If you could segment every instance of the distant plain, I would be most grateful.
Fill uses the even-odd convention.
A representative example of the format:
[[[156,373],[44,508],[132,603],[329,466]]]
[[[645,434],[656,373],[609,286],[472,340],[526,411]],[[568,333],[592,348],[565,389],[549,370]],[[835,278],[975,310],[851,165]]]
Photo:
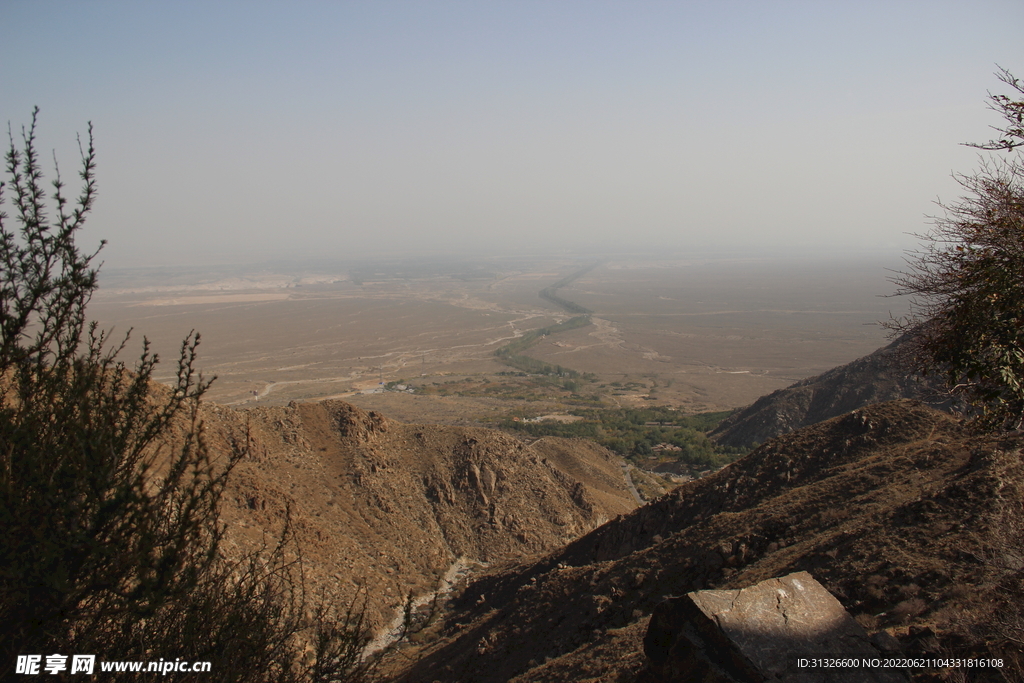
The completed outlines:
[[[883,296],[893,291],[886,268],[898,265],[898,259],[744,259],[622,256],[609,258],[504,258],[331,264],[273,264],[216,268],[116,270],[104,273],[88,313],[116,337],[133,328],[125,359],[137,354],[145,335],[163,360],[156,375],[165,382],[172,377],[180,341],[192,328],[202,333],[199,366],[207,377],[217,376],[207,398],[237,407],[339,398],[408,422],[487,423],[516,411],[523,414],[558,413],[579,404],[618,406],[664,405],[694,412],[740,407],[767,393],[864,355],[887,343],[879,323],[906,303]],[[558,296],[593,310],[591,325],[545,337],[525,353],[534,358],[594,376],[573,392],[514,372],[496,359],[493,351],[524,333],[572,317],[537,293],[594,261],[600,264],[558,291]]]

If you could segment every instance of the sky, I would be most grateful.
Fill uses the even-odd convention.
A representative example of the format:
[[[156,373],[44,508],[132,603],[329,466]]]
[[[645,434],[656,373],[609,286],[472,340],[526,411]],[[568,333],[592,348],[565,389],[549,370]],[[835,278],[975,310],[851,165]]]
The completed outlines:
[[[988,140],[999,116],[986,109],[986,95],[1007,89],[993,76],[998,64],[1024,76],[1024,4],[1018,0],[927,1],[561,1],[161,2],[0,0],[0,117],[17,135],[39,105],[38,139],[48,175],[55,155],[68,182],[78,163],[76,136],[94,123],[100,196],[81,238],[88,245],[107,239],[102,259],[110,267],[482,253],[703,250],[733,253],[805,252],[842,254],[907,249],[926,230],[937,199],[955,200],[960,193],[951,175],[978,167],[978,152],[959,143]]]

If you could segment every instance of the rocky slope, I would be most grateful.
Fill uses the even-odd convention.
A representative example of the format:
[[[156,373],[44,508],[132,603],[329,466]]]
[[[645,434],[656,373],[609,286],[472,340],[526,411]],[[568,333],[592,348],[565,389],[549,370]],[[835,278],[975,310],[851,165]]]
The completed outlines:
[[[229,554],[275,540],[289,515],[298,550],[304,557],[310,588],[322,589],[342,605],[364,588],[373,625],[383,625],[408,594],[429,592],[453,565],[473,567],[554,550],[615,516],[635,507],[615,455],[589,442],[551,438],[530,446],[504,433],[483,429],[402,424],[336,400],[236,411],[208,403],[201,408],[206,435],[214,455],[242,448],[247,454],[232,474],[223,509],[223,521],[229,526],[225,547]]]
[[[958,652],[969,642],[984,652],[984,629],[1015,609],[1003,591],[1020,570],[1017,533],[1024,528],[1024,438],[971,436],[948,415],[910,400],[873,405],[772,440],[713,476],[688,483],[648,505],[623,515],[543,558],[498,568],[475,581],[454,601],[433,642],[402,654],[390,671],[393,680],[486,683],[502,681],[634,681],[647,665],[641,646],[652,609],[665,597],[705,588],[739,588],[796,571],[807,571],[823,584],[863,626],[872,631],[886,630],[911,653]],[[1004,644],[993,645],[998,656],[1011,656]]]
[[[751,448],[771,438],[848,412],[872,403],[907,398],[923,400],[937,408],[945,405],[937,384],[933,381],[913,375],[901,364],[901,347],[903,343],[901,339],[866,356],[762,397],[751,405],[730,416],[710,433],[710,437],[723,446]]]

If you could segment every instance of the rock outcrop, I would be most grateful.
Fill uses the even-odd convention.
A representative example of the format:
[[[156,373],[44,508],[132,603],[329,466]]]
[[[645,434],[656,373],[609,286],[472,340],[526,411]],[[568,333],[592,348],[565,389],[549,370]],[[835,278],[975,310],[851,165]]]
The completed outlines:
[[[643,645],[650,665],[638,679],[638,683],[761,683],[772,680],[781,683],[906,683],[910,679],[903,670],[862,664],[883,660],[888,655],[873,644],[869,635],[825,588],[807,572],[798,572],[741,589],[698,591],[664,601],[654,609]],[[819,665],[824,660],[853,664],[834,668]]]

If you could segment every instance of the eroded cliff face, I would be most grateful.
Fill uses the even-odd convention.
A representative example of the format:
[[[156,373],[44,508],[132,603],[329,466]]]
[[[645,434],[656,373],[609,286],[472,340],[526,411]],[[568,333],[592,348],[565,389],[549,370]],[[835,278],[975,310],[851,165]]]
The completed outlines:
[[[272,541],[281,531],[288,516],[305,564],[309,588],[326,591],[331,598],[344,604],[361,590],[368,596],[371,621],[379,627],[409,593],[428,593],[457,560],[473,567],[554,550],[634,506],[615,455],[586,441],[548,439],[530,446],[507,434],[487,429],[402,424],[337,400],[236,411],[212,404],[203,405],[201,415],[212,453],[225,456],[233,449],[247,453],[231,476],[222,516],[229,529],[224,548],[230,555]]]

